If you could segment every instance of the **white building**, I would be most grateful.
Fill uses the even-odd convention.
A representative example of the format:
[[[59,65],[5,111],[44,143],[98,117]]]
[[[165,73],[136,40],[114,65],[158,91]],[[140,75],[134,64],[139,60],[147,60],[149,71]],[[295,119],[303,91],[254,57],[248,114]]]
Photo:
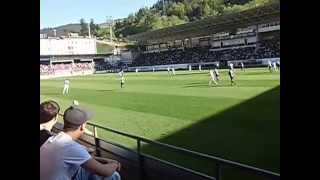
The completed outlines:
[[[96,39],[92,38],[69,38],[61,39],[55,38],[52,38],[48,39],[40,39],[40,55],[71,55],[92,54],[97,54],[96,41]]]

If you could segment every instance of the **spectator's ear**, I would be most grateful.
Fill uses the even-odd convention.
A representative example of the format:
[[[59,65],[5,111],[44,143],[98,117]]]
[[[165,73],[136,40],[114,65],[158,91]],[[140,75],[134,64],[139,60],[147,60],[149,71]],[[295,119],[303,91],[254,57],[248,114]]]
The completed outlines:
[[[84,132],[86,128],[84,127],[86,127],[86,123],[85,123],[81,125],[80,126],[80,130]]]
[[[80,131],[84,131],[85,129],[84,124],[83,124],[81,125],[80,125],[79,129],[80,127]]]

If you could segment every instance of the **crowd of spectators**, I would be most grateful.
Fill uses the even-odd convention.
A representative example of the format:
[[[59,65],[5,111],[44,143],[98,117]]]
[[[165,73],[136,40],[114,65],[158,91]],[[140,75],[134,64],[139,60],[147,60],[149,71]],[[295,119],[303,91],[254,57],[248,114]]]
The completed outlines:
[[[263,41],[260,43],[258,48],[255,54],[255,56],[257,59],[270,58],[280,57],[280,40],[278,39],[270,39],[272,40],[267,40]]]
[[[69,63],[67,64],[61,63],[57,64],[48,65],[40,64],[40,75],[53,75],[57,72],[59,72],[64,71],[64,72],[68,71],[72,73],[77,72],[81,72],[94,70],[94,65],[91,63]]]
[[[181,49],[170,49],[166,51],[149,53],[143,53],[134,60],[133,61],[132,66],[147,66],[156,65],[177,64],[192,63],[207,62],[222,61],[243,60],[247,60],[267,58],[271,58],[280,57],[280,40],[276,38],[277,39],[267,40],[263,41],[257,44],[245,45],[229,47],[225,48],[225,47],[218,49],[213,49],[210,47],[197,47]]]

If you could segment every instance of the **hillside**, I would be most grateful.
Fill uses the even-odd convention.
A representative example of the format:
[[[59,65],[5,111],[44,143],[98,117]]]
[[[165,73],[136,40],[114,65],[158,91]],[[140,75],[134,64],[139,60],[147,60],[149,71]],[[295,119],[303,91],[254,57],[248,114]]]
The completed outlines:
[[[48,34],[49,36],[53,36],[53,29],[56,29],[57,35],[57,36],[61,36],[66,35],[71,32],[74,32],[79,33],[81,28],[80,24],[66,24],[68,25],[64,25],[52,28],[45,28],[40,30],[40,33]]]
[[[165,1],[160,0],[151,7],[147,7],[139,9],[138,12],[131,14],[121,22],[116,23],[115,29],[115,33],[117,37],[125,37],[133,34],[145,32],[168,27],[186,23],[199,20],[211,16],[220,16],[229,13],[235,13],[267,4],[268,3],[279,2],[279,0],[163,0]]]

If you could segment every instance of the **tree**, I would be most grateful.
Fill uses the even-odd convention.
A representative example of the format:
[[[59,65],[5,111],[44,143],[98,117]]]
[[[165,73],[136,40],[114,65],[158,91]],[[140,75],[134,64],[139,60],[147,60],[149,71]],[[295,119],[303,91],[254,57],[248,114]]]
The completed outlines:
[[[138,10],[135,14],[131,14],[122,22],[116,24],[115,29],[115,34],[118,35],[122,34],[125,37],[134,34],[167,27],[188,22],[194,21],[210,16],[218,16],[225,13],[234,13],[256,7],[271,2],[278,1],[280,0],[164,0],[165,4],[165,8],[166,14],[164,14],[163,0],[158,0],[152,7],[148,8],[142,8]]]

